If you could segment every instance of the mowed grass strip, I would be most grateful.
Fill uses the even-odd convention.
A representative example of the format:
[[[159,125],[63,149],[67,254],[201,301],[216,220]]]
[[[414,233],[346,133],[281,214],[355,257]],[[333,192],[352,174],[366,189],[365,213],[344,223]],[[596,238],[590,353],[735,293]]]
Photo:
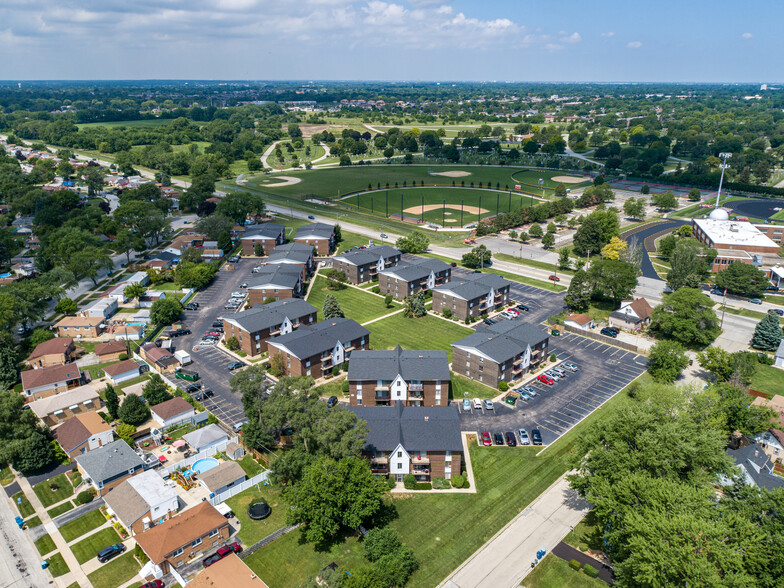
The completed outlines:
[[[47,511],[50,518],[55,518],[74,508],[73,502],[68,501],[61,504]]]
[[[107,563],[88,575],[90,582],[94,588],[115,588],[124,584],[133,578],[139,572],[140,568],[131,551]]]
[[[119,535],[114,528],[108,527],[99,531],[76,543],[70,546],[71,550],[79,563],[83,564],[93,558],[95,558],[100,550],[113,544],[117,543],[120,539]]]
[[[60,474],[50,479],[39,483],[33,486],[33,490],[45,508],[46,508],[69,497],[73,494],[74,490],[72,485],[65,474]],[[57,489],[52,490],[53,486]]]
[[[12,500],[16,506],[19,513],[22,518],[27,518],[35,513],[34,509],[26,496],[22,490],[12,496]]]
[[[48,564],[48,568],[53,577],[58,577],[66,574],[70,572],[70,569],[64,560],[63,556],[59,552],[54,554],[47,559]]]
[[[491,399],[501,393],[498,389],[488,386],[461,375],[452,372],[451,376],[452,390],[452,398],[459,402],[464,398],[472,398]]]
[[[99,510],[93,510],[61,526],[59,530],[66,542],[69,542],[100,526],[107,520]]]
[[[383,297],[348,286],[340,290],[329,290],[327,286],[328,282],[324,277],[318,275],[307,298],[308,302],[318,309],[318,321],[324,321],[322,309],[326,296],[330,294],[335,296],[346,318],[349,318],[361,323],[383,316],[401,308],[399,304],[393,303],[391,307],[387,308]]]
[[[597,578],[591,578],[583,572],[572,569],[567,562],[549,553],[523,580],[522,585],[527,588],[595,588],[608,587],[605,582]]]
[[[370,339],[370,345],[372,349],[391,349],[398,345],[407,350],[445,350],[451,363],[452,343],[471,334],[473,330],[456,322],[449,321],[428,315],[418,319],[404,317],[402,312],[365,326],[371,332]]]
[[[34,543],[41,556],[43,556],[51,552],[56,548],[55,544],[53,540],[49,534],[45,534],[35,541]]]

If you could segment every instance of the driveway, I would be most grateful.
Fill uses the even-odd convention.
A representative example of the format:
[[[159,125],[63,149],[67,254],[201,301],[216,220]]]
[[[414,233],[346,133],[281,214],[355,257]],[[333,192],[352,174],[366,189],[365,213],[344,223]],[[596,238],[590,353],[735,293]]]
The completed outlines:
[[[67,472],[74,468],[75,463],[71,463],[67,464],[60,464],[56,466],[26,477],[31,486],[34,486],[39,483],[50,479],[62,473]]]
[[[667,220],[667,221],[655,223],[638,227],[625,232],[621,235],[624,240],[628,242],[633,238],[642,243],[643,247],[643,256],[641,268],[643,277],[650,279],[662,281],[656,272],[651,262],[648,251],[656,252],[654,241],[660,235],[666,234],[683,225],[690,224],[686,221],[676,220]]]
[[[105,504],[103,498],[97,498],[88,503],[73,509],[54,519],[53,520],[54,524],[59,528],[68,523],[90,512],[98,509]]]

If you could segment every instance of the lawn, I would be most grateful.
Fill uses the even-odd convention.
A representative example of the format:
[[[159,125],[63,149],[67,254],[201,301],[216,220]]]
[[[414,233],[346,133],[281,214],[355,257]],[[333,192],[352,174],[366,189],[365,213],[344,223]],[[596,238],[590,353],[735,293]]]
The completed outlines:
[[[770,395],[779,394],[784,390],[784,370],[775,367],[762,364],[757,364],[757,368],[749,387],[756,391],[765,393]]]
[[[0,485],[5,486],[9,485],[14,481],[15,477],[9,465],[0,470]]]
[[[374,349],[391,349],[399,344],[402,348],[410,350],[445,350],[451,363],[452,348],[451,343],[465,337],[475,331],[459,323],[442,319],[428,315],[419,319],[407,318],[401,313],[367,325],[370,334],[370,346]]]
[[[68,566],[65,562],[63,557],[60,553],[56,553],[47,559],[48,564],[48,568],[53,577],[58,577],[66,574],[70,572],[70,570]]]
[[[252,545],[282,527],[286,526],[285,519],[288,504],[282,497],[280,488],[272,486],[262,486],[261,490],[249,489],[225,501],[240,521],[241,527],[239,538],[247,545]],[[268,518],[260,521],[251,520],[247,514],[248,507],[262,497],[271,506],[271,513]]]
[[[602,533],[595,511],[591,510],[586,516],[563,540],[570,545],[583,551],[589,549],[602,550]]]
[[[94,510],[71,521],[59,528],[62,535],[67,543],[89,532],[105,523],[106,519],[99,510]]]
[[[521,585],[526,588],[599,588],[608,586],[605,582],[597,578],[591,578],[583,572],[572,569],[567,562],[549,553],[524,579]]]
[[[263,471],[263,469],[254,459],[252,455],[248,453],[241,459],[236,462],[242,467],[246,474],[248,478],[251,478]]]
[[[501,393],[495,388],[490,387],[453,372],[451,375],[452,381],[452,398],[459,401],[464,398],[486,398],[490,399]]]
[[[135,559],[132,552],[128,552],[104,565],[92,573],[88,574],[88,579],[94,588],[113,588],[123,585],[137,575],[140,569],[139,565]]]
[[[74,491],[73,487],[65,474],[60,474],[50,479],[39,483],[33,486],[33,490],[45,508],[46,508],[71,496]],[[51,485],[56,485],[56,490],[51,489]]]
[[[503,261],[528,266],[547,271],[554,272],[556,271],[556,265],[538,260],[501,253],[493,252],[493,260]],[[575,269],[558,269],[557,271],[563,274],[567,274],[571,275],[575,273]]]
[[[323,384],[315,388],[320,397],[343,396],[342,385],[346,378],[332,378]]]
[[[399,532],[404,543],[415,549],[420,565],[407,586],[413,588],[435,586],[510,520],[525,508],[560,476],[568,470],[570,455],[578,439],[590,425],[604,419],[620,407],[633,401],[622,391],[537,458],[538,448],[520,448],[516,451],[502,452],[490,447],[470,446],[478,494],[424,495],[399,495],[390,499],[396,513],[390,525]],[[348,569],[363,561],[354,538],[338,543],[328,553],[315,551],[312,544],[300,545],[300,533],[295,531],[256,552],[244,561],[272,588],[295,587],[333,561]]]
[[[353,319],[359,323],[363,323],[395,311],[401,308],[400,304],[393,303],[391,308],[387,308],[383,297],[348,286],[341,290],[328,290],[327,285],[327,280],[321,276],[317,276],[307,298],[308,302],[318,309],[318,321],[324,321],[322,309],[324,300],[328,294],[334,295],[347,318]]]
[[[29,529],[39,526],[42,524],[40,517],[36,515],[26,520],[25,523]]]
[[[608,322],[610,313],[616,310],[614,302],[608,301],[591,301],[586,312],[595,322]]]
[[[102,549],[118,542],[120,539],[119,535],[114,528],[108,527],[99,531],[80,541],[70,546],[72,552],[80,564],[83,564],[91,559],[96,557],[97,553]]]
[[[25,492],[20,491],[12,496],[12,500],[16,506],[18,510],[20,515],[23,518],[33,515],[35,511],[24,493]]]
[[[34,542],[35,545],[41,556],[43,556],[50,552],[54,550],[56,546],[54,542],[49,534],[45,534]]]
[[[356,246],[367,246],[370,240],[369,237],[341,230],[342,239],[338,246],[338,252],[346,251]],[[379,236],[378,244],[381,240]],[[373,243],[377,243],[375,239]]]

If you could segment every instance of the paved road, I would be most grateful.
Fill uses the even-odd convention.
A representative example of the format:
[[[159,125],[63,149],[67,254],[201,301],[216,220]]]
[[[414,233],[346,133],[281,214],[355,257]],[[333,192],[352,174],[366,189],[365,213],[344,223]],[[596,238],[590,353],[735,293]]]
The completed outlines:
[[[653,280],[661,280],[654,268],[651,262],[648,252],[655,252],[656,250],[654,243],[656,237],[670,232],[682,225],[689,224],[687,221],[675,220],[664,221],[641,226],[622,233],[622,238],[628,242],[633,238],[642,243],[643,247],[643,256],[641,268],[643,277]]]
[[[19,530],[13,519],[17,514],[9,500],[0,500],[0,545],[3,551],[3,555],[0,559],[0,588],[36,588],[49,586],[53,584],[48,573],[40,569],[41,556],[31,542],[23,534],[27,532]]]

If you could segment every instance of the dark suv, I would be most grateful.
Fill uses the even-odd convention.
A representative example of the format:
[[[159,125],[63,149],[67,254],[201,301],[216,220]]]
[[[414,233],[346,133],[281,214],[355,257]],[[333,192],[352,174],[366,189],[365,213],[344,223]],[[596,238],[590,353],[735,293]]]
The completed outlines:
[[[169,335],[171,337],[177,337],[186,335],[191,334],[191,330],[187,328],[183,328],[179,329],[176,329],[170,332]]]
[[[538,445],[539,446],[543,445],[542,437],[540,431],[537,429],[533,429],[531,433],[533,444],[534,446]]]
[[[617,332],[616,332],[611,328],[606,328],[608,327],[601,329],[600,334],[614,338],[618,337],[617,336]]]
[[[99,562],[103,563],[124,552],[127,548],[122,544],[114,544],[103,549],[97,554],[97,558]]]

